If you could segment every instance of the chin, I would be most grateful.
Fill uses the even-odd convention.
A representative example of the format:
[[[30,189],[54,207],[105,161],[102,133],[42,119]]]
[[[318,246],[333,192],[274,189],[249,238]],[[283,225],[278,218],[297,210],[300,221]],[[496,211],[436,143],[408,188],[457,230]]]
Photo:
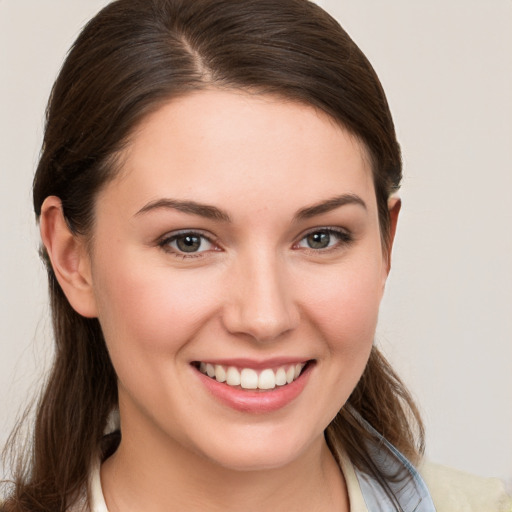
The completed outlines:
[[[303,457],[313,445],[324,440],[323,430],[320,436],[314,438],[296,435],[286,432],[284,437],[276,433],[272,434],[260,432],[251,432],[251,435],[240,436],[237,440],[236,436],[227,436],[216,443],[212,440],[204,450],[200,450],[202,456],[214,464],[228,470],[244,472],[249,471],[259,471],[283,468]],[[257,430],[253,426],[252,430]]]

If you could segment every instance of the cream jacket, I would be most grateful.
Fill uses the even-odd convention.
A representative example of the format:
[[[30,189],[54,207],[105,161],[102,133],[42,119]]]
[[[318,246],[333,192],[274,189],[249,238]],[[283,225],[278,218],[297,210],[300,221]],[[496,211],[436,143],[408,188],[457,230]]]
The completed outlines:
[[[420,472],[428,487],[432,496],[437,512],[512,512],[512,497],[505,489],[503,482],[498,479],[477,477],[473,475],[439,465],[426,463],[420,468]]]

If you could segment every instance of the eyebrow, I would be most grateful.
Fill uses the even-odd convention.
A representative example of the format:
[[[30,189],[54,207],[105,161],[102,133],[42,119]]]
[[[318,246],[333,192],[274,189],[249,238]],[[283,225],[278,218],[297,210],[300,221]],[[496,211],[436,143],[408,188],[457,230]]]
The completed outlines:
[[[139,210],[134,216],[138,216],[155,210],[164,209],[171,209],[183,212],[189,214],[197,215],[208,219],[226,222],[232,222],[228,213],[214,206],[187,200],[180,200],[168,198],[162,198],[148,203]],[[320,202],[311,206],[300,209],[294,216],[294,220],[301,220],[308,219],[321,214],[327,213],[340,207],[351,204],[361,205],[366,211],[367,208],[365,202],[358,196],[354,194],[344,194]]]
[[[299,210],[294,216],[296,220],[301,220],[308,219],[321,214],[327,213],[340,207],[351,204],[355,204],[367,209],[366,203],[358,196],[354,194],[343,194],[304,208]]]
[[[187,200],[180,200],[165,198],[149,202],[134,215],[137,216],[152,211],[160,209],[174,209],[186,213],[200,216],[206,218],[219,221],[227,222],[231,221],[230,216],[225,212],[217,207]]]

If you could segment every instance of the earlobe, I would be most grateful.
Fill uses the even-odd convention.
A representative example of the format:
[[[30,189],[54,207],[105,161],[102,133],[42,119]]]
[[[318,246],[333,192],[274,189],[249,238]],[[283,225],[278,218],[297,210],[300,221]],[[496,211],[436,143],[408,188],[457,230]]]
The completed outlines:
[[[40,220],[40,231],[42,240],[49,257],[56,277],[71,306],[82,316],[92,318],[97,316],[91,276],[90,259],[83,239],[72,233],[64,217],[61,201],[58,197],[52,196],[46,198],[42,206]]]

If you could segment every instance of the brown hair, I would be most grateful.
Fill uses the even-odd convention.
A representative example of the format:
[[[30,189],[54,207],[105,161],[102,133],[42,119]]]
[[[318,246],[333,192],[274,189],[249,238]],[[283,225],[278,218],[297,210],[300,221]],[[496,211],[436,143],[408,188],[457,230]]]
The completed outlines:
[[[39,217],[44,199],[53,194],[61,199],[66,220],[73,233],[88,235],[92,230],[95,195],[118,170],[116,158],[141,120],[171,98],[208,87],[249,90],[259,94],[272,94],[313,106],[327,113],[364,143],[371,159],[384,248],[390,241],[389,195],[399,187],[401,176],[401,157],[390,112],[381,84],[367,59],[337,22],[315,4],[304,0],[116,0],[106,7],[88,23],[71,49],[51,93],[42,152],[33,188],[35,214]],[[81,317],[71,307],[60,288],[43,247],[42,252],[48,271],[55,340],[55,360],[38,406],[31,452],[25,455],[29,463],[20,465],[6,510],[19,511],[65,511],[84,486],[92,459],[108,456],[117,446],[119,435],[106,439],[103,434],[108,415],[117,403],[116,378],[98,320]],[[356,466],[365,471],[375,472],[362,439],[370,436],[353,414],[358,414],[414,462],[422,453],[423,427],[412,398],[375,346],[362,378],[343,409],[327,429],[326,437],[334,453],[342,447]]]

